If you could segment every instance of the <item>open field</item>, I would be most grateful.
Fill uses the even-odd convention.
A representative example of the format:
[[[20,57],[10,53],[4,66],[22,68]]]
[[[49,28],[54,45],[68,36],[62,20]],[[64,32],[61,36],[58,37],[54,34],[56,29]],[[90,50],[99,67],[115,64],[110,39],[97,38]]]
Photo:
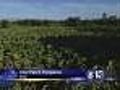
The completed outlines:
[[[116,74],[118,77],[120,74],[120,57],[119,59],[120,53],[120,20],[105,21],[103,20],[88,21],[66,22],[61,21],[59,22],[52,21],[41,23],[43,21],[31,21],[27,20],[29,21],[18,21],[10,22],[4,21],[0,23],[0,69],[4,68],[7,63],[8,65],[12,63],[11,67],[14,67],[18,69],[36,69],[61,68],[77,68],[82,67],[91,68],[95,65],[99,65],[102,66],[109,71]],[[119,90],[120,88],[120,84],[117,82],[115,82],[111,84],[109,83],[105,83],[107,84],[103,85],[103,90]],[[60,88],[57,87],[62,83],[54,82],[50,84],[46,82],[47,83],[39,83],[40,86],[45,85],[51,86],[49,90],[55,90],[59,89],[60,90],[66,86],[62,85],[64,86]],[[86,87],[78,85],[75,90],[101,90],[101,86],[93,85],[89,87]],[[20,88],[20,84],[15,84],[17,85],[13,88]],[[52,87],[52,85],[56,85],[56,87]],[[14,89],[17,90],[23,90],[21,89]]]

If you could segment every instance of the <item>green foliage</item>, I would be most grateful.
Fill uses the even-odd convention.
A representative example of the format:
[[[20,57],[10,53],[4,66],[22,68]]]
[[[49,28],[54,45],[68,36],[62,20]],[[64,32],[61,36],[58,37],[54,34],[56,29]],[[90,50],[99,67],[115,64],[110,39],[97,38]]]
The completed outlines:
[[[7,20],[2,20],[0,23],[0,27],[3,28],[7,28],[9,23]]]
[[[83,43],[86,38],[88,42],[92,42],[96,37],[98,40],[102,40],[106,38],[112,39],[113,37],[119,39],[120,35],[120,31],[119,33],[120,27],[120,22],[119,20],[114,23],[112,21],[110,22],[100,20],[86,21],[81,21],[77,18],[69,18],[68,20],[64,22],[46,21],[42,22],[33,20],[31,21],[27,20],[23,21],[10,22],[4,21],[1,23],[0,36],[0,68],[3,68],[3,65],[5,57],[9,57],[7,59],[12,61],[14,65],[15,68],[22,69],[32,69],[36,68],[40,69],[47,68],[67,68],[76,67],[74,68],[81,67],[91,67],[96,64],[99,65],[103,65],[106,69],[108,68],[115,72],[117,72],[120,68],[120,66],[118,62],[119,58],[116,57],[120,55],[116,55],[115,57],[113,57],[114,62],[110,60],[106,56],[102,56],[101,53],[97,53],[93,56],[95,57],[89,55],[84,52],[86,51],[81,51],[85,46],[83,48],[79,48],[82,43],[78,41],[83,40]],[[95,85],[90,86],[92,87],[87,87],[81,86],[77,85],[79,86],[72,87],[76,90],[100,90],[99,86]],[[104,90],[111,90],[110,88],[111,84],[107,83],[104,88]],[[17,84],[14,88],[18,88],[14,90],[20,90],[21,85]],[[54,88],[57,88],[61,83],[56,84],[56,83],[50,84],[57,87]],[[66,86],[62,85],[65,89],[67,85]],[[116,88],[116,86],[113,85],[114,88]],[[119,90],[120,89],[113,89],[115,90]],[[9,23],[9,27],[7,27],[8,25]],[[119,87],[119,83],[117,87]],[[112,25],[110,24],[113,23]]]

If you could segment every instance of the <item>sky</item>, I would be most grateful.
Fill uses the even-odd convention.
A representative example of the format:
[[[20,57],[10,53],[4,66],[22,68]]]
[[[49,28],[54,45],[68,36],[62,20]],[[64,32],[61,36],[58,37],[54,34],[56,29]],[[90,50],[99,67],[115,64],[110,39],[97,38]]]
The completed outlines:
[[[0,0],[0,19],[24,19],[28,18],[37,19],[64,19],[68,17],[80,17],[84,19],[96,18],[100,18],[103,12],[105,12],[111,15],[112,14],[116,14],[114,15],[120,16],[120,0]]]

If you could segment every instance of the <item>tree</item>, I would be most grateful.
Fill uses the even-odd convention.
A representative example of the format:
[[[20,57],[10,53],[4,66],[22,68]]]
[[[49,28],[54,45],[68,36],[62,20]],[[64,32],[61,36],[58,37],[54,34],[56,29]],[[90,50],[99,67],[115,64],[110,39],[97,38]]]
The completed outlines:
[[[80,17],[68,17],[65,22],[66,22],[68,26],[70,25],[71,26],[75,26],[79,23],[80,19]]]
[[[6,20],[2,20],[1,23],[1,28],[7,28],[8,27],[8,23],[10,23]]]
[[[110,15],[108,19],[112,21],[117,20],[117,16],[115,15]]]

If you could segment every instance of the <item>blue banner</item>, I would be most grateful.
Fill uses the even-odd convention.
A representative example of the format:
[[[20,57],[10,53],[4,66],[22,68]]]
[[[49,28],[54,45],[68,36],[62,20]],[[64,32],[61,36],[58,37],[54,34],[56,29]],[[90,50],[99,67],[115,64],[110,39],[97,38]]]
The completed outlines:
[[[48,79],[57,78],[67,80],[76,81],[80,81],[78,82],[83,81],[88,82],[96,79],[97,80],[104,80],[105,76],[105,74],[103,70],[94,70],[78,69],[51,69],[35,70],[12,70],[8,69],[6,70],[1,70],[0,73],[0,86],[10,86],[14,84],[14,79],[18,79],[25,78],[27,79],[32,78],[40,79],[41,78],[50,78]]]
[[[50,69],[46,70],[19,70],[18,74],[19,72],[19,77],[35,78],[63,78],[78,77],[86,77],[87,70],[81,69]]]

